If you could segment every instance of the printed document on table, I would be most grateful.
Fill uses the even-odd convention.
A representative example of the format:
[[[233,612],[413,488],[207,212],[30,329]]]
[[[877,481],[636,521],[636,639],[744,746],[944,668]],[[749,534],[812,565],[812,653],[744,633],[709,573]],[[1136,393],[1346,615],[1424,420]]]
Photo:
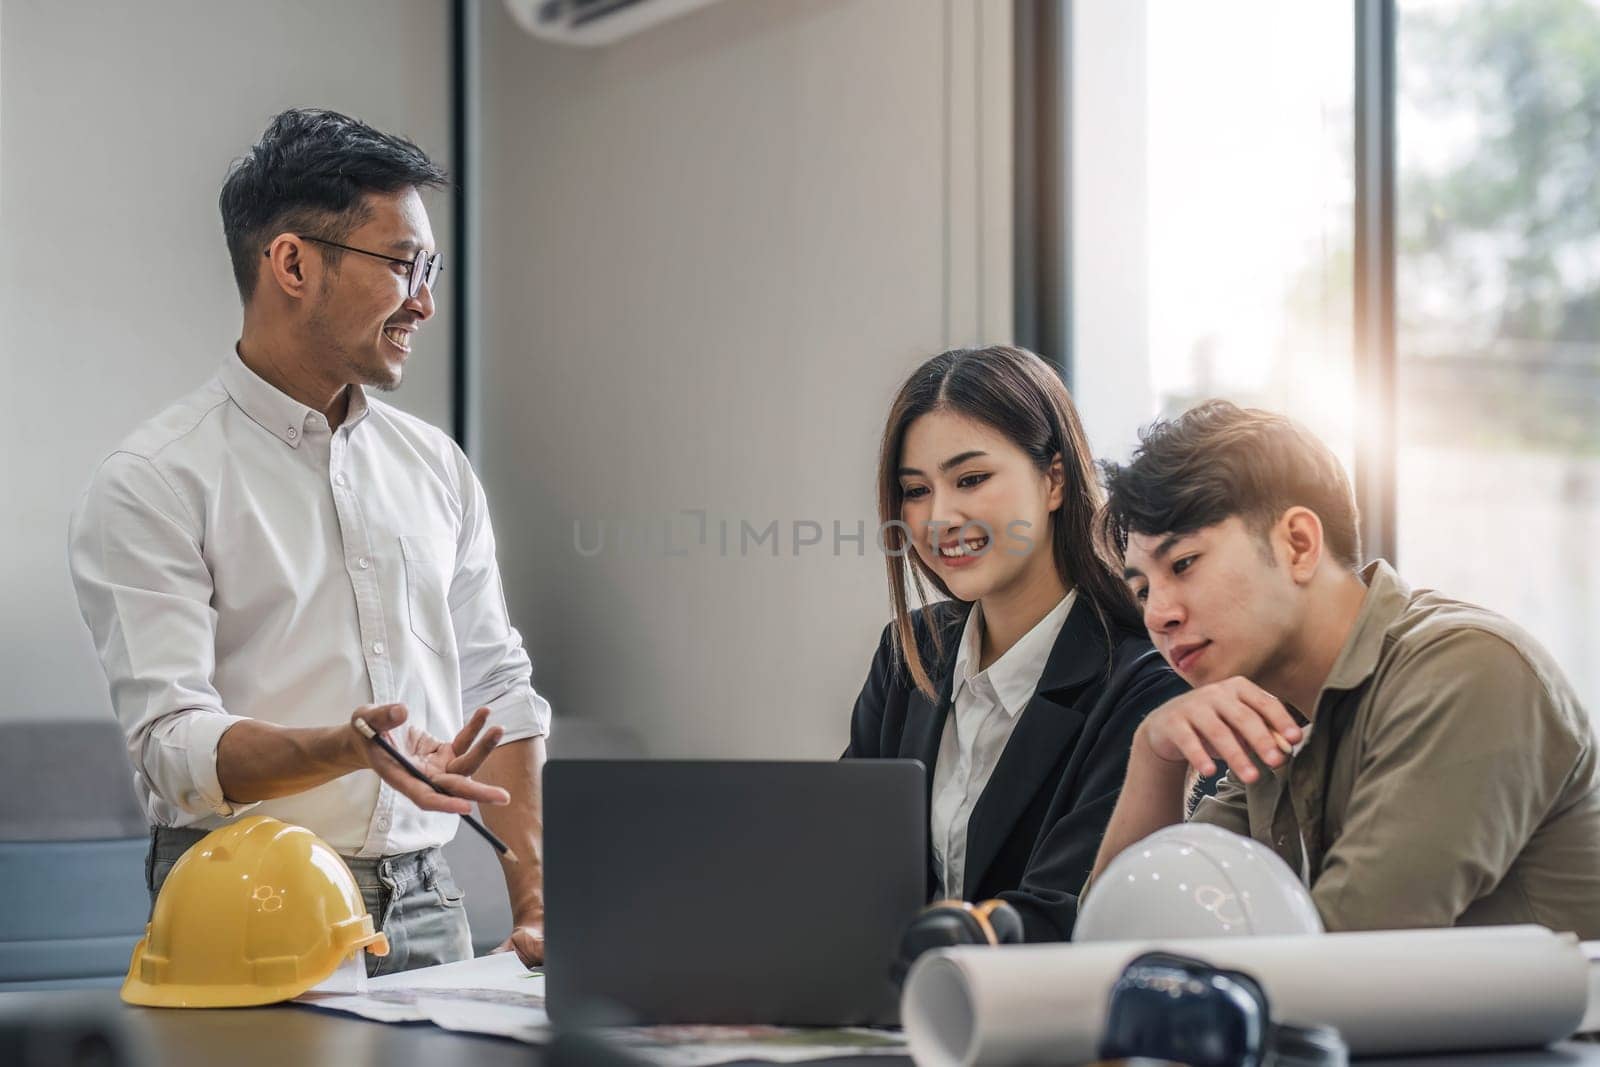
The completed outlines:
[[[905,1037],[901,1031],[860,1028],[801,1028],[764,1025],[660,1025],[654,1026],[605,1028],[593,1032],[597,1038],[638,1059],[662,1067],[705,1067],[743,1061],[786,1063],[820,1059],[884,1055],[905,1057],[908,1053]]]
[[[529,970],[510,952],[368,979],[365,993],[350,994],[312,991],[297,998],[296,1003],[384,1022],[430,1022],[444,1029],[501,1036],[541,1045],[550,1039],[550,1021],[545,1011],[543,971]]]
[[[525,968],[513,952],[368,979],[364,993],[316,989],[296,999],[298,1004],[384,1022],[428,1022],[447,1030],[500,1036],[542,1046],[554,1036],[545,1007],[545,978],[542,971]],[[659,1067],[707,1067],[739,1060],[791,1062],[846,1056],[907,1054],[904,1036],[898,1031],[855,1028],[822,1029],[769,1026],[658,1026],[600,1028],[589,1032],[593,1038]]]

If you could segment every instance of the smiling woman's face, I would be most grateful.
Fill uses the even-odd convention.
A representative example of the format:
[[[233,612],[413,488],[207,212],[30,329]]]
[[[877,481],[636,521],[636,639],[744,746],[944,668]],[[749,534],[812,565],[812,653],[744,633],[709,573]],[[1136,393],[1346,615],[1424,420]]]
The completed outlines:
[[[1060,464],[1054,478],[1038,469],[1027,454],[990,426],[947,410],[936,409],[912,421],[904,436],[898,470],[901,499],[900,519],[910,527],[909,538],[919,558],[963,601],[976,601],[1031,581],[1055,567],[1051,547],[1051,515],[1062,503]]]

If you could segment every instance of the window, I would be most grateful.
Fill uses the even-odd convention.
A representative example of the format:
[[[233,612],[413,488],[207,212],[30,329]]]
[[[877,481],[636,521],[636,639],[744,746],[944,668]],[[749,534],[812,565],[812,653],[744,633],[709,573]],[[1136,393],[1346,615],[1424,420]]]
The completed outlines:
[[[1149,0],[1143,3],[1074,5],[1074,244],[1076,377],[1092,441],[1102,454],[1124,456],[1133,444],[1133,427],[1215,395],[1291,413],[1308,424],[1348,460],[1351,447],[1351,322],[1353,15],[1349,4],[1287,5],[1278,0]]]
[[[1399,6],[1397,132],[1398,555],[1408,580],[1500,610],[1532,632],[1556,658],[1593,713],[1600,713],[1600,385],[1600,54],[1600,4],[1582,0],[1412,0]]]
[[[1353,352],[1357,37],[1354,3],[1283,4],[1277,0],[1127,0],[1071,5],[1071,331],[1073,386],[1093,445],[1102,456],[1126,457],[1138,426],[1212,395],[1282,411],[1308,424],[1354,469],[1355,427],[1392,410],[1392,463],[1394,561],[1412,586],[1433,587],[1504,613],[1531,631],[1554,655],[1591,711],[1600,715],[1600,255],[1600,0],[1397,0],[1395,27],[1395,186],[1395,335],[1393,396],[1356,396]]]

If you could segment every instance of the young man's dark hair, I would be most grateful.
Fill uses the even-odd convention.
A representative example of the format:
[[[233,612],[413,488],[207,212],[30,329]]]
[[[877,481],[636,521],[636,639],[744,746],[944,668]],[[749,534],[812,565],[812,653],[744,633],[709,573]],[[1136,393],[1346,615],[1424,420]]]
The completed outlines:
[[[1200,405],[1171,420],[1158,421],[1140,433],[1140,446],[1127,466],[1105,461],[1101,466],[1108,493],[1103,532],[1119,556],[1126,549],[1128,534],[1189,533],[1238,515],[1262,538],[1287,509],[1300,505],[1316,513],[1323,526],[1327,549],[1334,559],[1354,571],[1361,565],[1357,508],[1351,486],[1337,458],[1321,441],[1287,417],[1256,409],[1243,409],[1227,401],[1213,400]]]
[[[276,115],[249,154],[233,163],[221,190],[219,206],[235,279],[244,302],[249,303],[268,241],[281,232],[306,230],[325,240],[340,241],[366,219],[361,196],[368,192],[393,193],[406,188],[428,188],[448,185],[448,175],[410,140],[378,131],[360,121],[330,110],[297,107]],[[331,269],[336,269],[341,251],[324,245],[324,256]]]

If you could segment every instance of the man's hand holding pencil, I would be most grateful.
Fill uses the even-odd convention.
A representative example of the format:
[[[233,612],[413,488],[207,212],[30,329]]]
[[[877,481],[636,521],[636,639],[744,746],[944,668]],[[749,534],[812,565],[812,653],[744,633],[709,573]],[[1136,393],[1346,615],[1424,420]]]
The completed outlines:
[[[437,739],[416,726],[405,726],[408,714],[404,705],[391,704],[359,707],[352,716],[352,726],[363,739],[357,742],[366,761],[385,783],[423,809],[469,815],[472,803],[503,805],[509,802],[507,790],[475,781],[471,777],[494,750],[504,732],[500,726],[485,728],[490,709],[479,708],[452,741]],[[384,746],[402,758],[398,761]],[[401,764],[404,759],[414,771]]]

